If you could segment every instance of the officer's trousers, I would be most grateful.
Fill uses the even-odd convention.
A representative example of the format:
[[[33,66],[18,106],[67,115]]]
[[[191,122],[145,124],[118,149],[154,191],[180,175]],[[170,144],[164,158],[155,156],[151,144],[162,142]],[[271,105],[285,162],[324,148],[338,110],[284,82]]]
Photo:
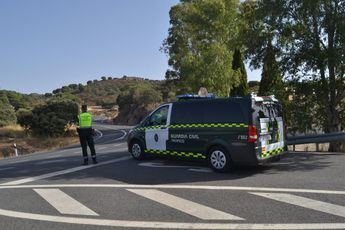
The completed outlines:
[[[92,128],[80,128],[78,132],[79,132],[80,144],[81,144],[83,156],[86,161],[88,159],[87,146],[89,146],[91,153],[92,158],[94,159],[96,158],[95,145],[94,147],[93,133]]]

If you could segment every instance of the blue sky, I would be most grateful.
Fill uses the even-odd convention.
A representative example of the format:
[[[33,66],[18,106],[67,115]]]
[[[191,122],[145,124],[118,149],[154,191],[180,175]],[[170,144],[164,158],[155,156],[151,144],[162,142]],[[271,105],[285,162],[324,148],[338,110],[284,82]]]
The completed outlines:
[[[98,79],[102,76],[108,76],[119,77],[124,75],[137,76],[153,79],[164,79],[165,72],[168,67],[166,55],[159,50],[168,31],[169,25],[169,8],[179,0],[29,0],[0,0],[0,89],[14,90],[25,93],[42,93],[49,92],[59,87],[73,83],[84,83],[88,80]],[[260,79],[260,71],[250,72],[248,68],[249,80]]]

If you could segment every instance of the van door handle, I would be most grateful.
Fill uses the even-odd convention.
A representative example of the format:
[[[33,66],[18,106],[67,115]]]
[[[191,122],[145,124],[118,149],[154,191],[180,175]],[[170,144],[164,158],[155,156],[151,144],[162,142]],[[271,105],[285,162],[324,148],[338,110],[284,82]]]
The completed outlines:
[[[162,126],[161,129],[166,129],[167,127],[166,126]]]

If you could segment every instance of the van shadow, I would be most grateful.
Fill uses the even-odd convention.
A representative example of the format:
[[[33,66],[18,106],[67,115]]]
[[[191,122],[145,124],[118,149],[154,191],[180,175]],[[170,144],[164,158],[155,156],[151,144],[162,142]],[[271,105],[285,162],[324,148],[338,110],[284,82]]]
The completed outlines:
[[[265,166],[267,173],[294,172],[303,172],[319,170],[332,166],[336,161],[337,156],[342,156],[345,154],[339,153],[324,153],[302,152],[290,152],[284,155],[281,160],[277,162],[272,162],[269,166]]]
[[[80,183],[115,183],[138,184],[166,184],[195,183],[217,181],[233,181],[254,176],[258,174],[275,174],[284,173],[292,171],[303,172],[323,169],[332,165],[333,163],[330,159],[331,156],[343,155],[339,153],[328,154],[296,153],[289,153],[282,158],[281,161],[264,166],[249,167],[241,166],[235,167],[230,173],[216,173],[209,170],[207,164],[203,162],[188,161],[184,161],[172,158],[152,158],[145,161],[138,161],[130,159],[89,168],[75,172],[47,178],[45,183],[63,183],[67,182]],[[70,156],[66,157],[59,157],[51,159],[41,160],[36,160],[28,162],[17,163],[7,166],[10,169],[0,171],[0,183],[15,180],[21,178],[37,176],[53,172],[79,167],[81,162],[81,156]],[[116,153],[112,152],[108,152],[99,155],[97,160],[101,163],[116,159],[125,156],[130,156],[127,152]]]

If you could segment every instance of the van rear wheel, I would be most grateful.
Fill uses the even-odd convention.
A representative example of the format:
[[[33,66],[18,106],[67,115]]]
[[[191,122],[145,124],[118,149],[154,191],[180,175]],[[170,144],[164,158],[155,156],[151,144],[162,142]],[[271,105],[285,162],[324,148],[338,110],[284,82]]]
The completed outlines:
[[[137,140],[135,140],[131,143],[130,148],[131,154],[133,158],[137,160],[141,160],[144,159],[145,155],[143,146],[141,142]]]
[[[210,150],[208,153],[208,162],[210,166],[214,171],[219,172],[228,172],[232,167],[232,163],[229,155],[225,149],[217,146],[210,149]]]

